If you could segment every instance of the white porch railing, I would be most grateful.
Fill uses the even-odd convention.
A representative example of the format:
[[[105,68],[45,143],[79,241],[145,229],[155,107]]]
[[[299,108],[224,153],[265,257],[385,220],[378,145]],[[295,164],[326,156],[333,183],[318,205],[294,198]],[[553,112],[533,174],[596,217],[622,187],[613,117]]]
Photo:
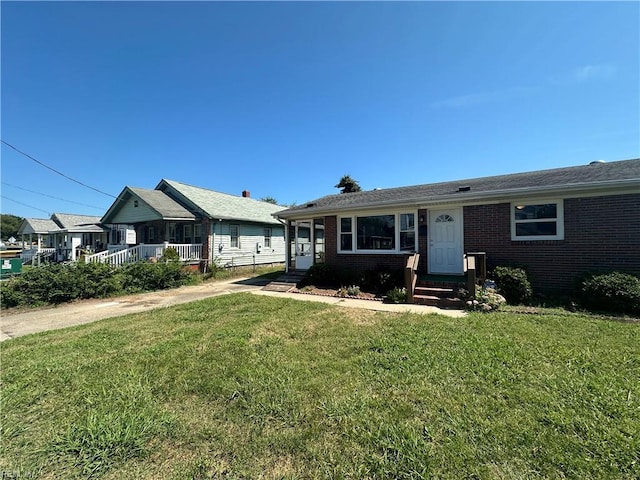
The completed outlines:
[[[24,264],[31,262],[39,257],[41,260],[54,255],[57,249],[53,248],[40,248],[39,252],[35,247],[30,249],[25,249],[20,253],[20,257]]]
[[[167,244],[142,244],[133,247],[115,251],[109,250],[92,255],[85,256],[85,262],[92,262],[107,263],[113,266],[121,266],[127,263],[131,263],[152,258],[161,258],[166,248],[170,247],[176,250],[179,256],[180,261],[196,261],[201,259],[202,244]]]

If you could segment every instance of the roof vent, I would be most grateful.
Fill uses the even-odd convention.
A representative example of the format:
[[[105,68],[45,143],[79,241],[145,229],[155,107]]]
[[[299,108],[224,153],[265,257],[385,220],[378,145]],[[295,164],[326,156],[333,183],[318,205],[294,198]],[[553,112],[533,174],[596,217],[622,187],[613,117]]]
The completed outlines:
[[[306,208],[310,208],[316,206],[316,204],[314,203],[308,203],[306,206]]]
[[[595,165],[607,163],[603,160],[596,160],[591,162],[590,161],[589,165]]]
[[[462,186],[458,187],[458,192],[466,192],[471,190],[471,186],[467,186]]]

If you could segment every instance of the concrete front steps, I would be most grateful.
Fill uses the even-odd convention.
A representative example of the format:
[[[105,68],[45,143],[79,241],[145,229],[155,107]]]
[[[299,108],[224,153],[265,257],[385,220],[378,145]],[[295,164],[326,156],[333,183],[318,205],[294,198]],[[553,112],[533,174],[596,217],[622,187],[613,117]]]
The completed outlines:
[[[268,291],[283,292],[287,292],[294,288],[304,277],[307,271],[300,271],[292,270],[291,272],[285,273],[273,281],[263,288],[263,290]]]
[[[453,282],[421,282],[415,287],[413,298],[415,304],[427,305],[445,309],[460,309],[464,307],[465,303],[464,299],[459,298],[457,291],[465,285]]]

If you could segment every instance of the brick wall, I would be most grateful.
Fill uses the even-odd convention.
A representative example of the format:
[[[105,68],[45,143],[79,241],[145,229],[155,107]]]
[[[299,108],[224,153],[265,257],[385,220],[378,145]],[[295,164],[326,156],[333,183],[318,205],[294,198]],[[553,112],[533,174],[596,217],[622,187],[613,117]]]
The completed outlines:
[[[510,203],[464,207],[464,219],[465,251],[486,251],[488,268],[500,265],[519,265],[526,268],[535,290],[541,292],[567,292],[572,288],[575,277],[589,270],[620,270],[640,274],[640,194],[568,199],[564,200],[564,240],[540,241],[511,241],[510,216]]]

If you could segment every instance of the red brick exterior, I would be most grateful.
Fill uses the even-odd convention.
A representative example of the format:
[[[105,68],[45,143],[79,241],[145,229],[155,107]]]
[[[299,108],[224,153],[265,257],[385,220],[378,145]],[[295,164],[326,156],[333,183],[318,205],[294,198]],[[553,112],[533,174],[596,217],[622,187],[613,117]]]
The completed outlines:
[[[585,272],[595,270],[619,270],[640,274],[640,194],[568,199],[564,199],[564,240],[540,241],[511,241],[510,203],[464,207],[464,251],[483,251],[487,253],[487,265],[489,269],[499,265],[515,265],[525,267],[536,292],[567,292],[572,288],[575,278]]]
[[[464,207],[464,252],[482,251],[487,253],[487,269],[500,265],[514,265],[526,268],[535,292],[569,293],[576,277],[585,272],[596,270],[617,270],[640,274],[640,194],[621,195],[568,199],[564,199],[564,240],[528,241],[511,241],[511,230],[510,203]],[[381,254],[337,254],[337,221],[335,216],[325,217],[325,260],[327,264],[366,270],[378,267],[399,268],[404,267],[405,255]],[[419,210],[418,215],[418,247],[421,255],[420,271],[427,272],[428,237],[427,210]]]

